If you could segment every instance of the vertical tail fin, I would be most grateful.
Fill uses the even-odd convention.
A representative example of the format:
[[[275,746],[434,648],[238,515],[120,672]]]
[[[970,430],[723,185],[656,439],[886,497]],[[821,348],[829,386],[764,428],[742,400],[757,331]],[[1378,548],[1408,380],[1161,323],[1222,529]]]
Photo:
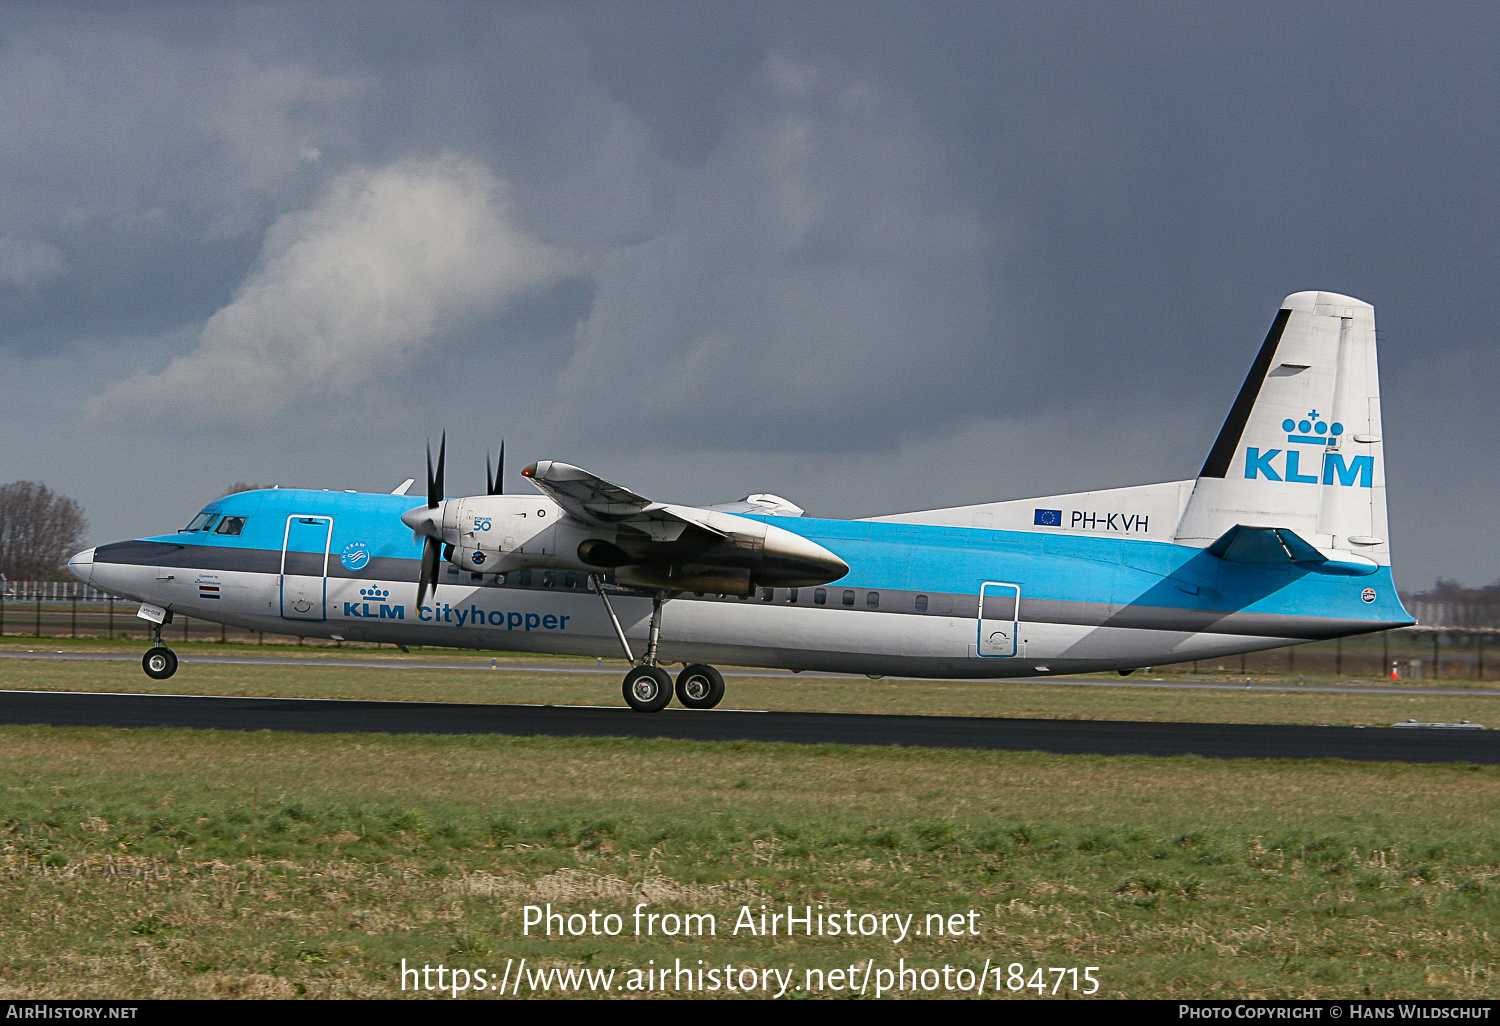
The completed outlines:
[[[1303,292],[1286,297],[1197,480],[1178,529],[1178,543],[1205,547],[1235,526],[1287,528],[1321,548],[1354,552],[1387,567],[1390,562],[1386,513],[1383,449],[1373,306],[1352,298],[1327,292]]]

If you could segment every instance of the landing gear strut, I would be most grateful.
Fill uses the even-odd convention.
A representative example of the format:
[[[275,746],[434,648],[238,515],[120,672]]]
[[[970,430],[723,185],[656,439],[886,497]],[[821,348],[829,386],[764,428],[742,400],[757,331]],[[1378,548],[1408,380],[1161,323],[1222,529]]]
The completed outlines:
[[[162,624],[153,624],[152,630],[153,646],[143,655],[142,664],[144,672],[153,679],[161,680],[169,678],[177,671],[178,659],[174,652],[164,644],[161,635]]]
[[[672,593],[661,591],[653,594],[651,616],[645,653],[639,660],[633,655],[626,636],[598,575],[589,575],[590,586],[602,600],[626,657],[633,665],[624,678],[622,692],[626,703],[637,712],[658,712],[669,704],[674,691],[673,679],[657,663],[663,606]],[[707,709],[718,704],[724,693],[724,682],[721,674],[711,666],[695,664],[685,668],[677,678],[675,690],[680,702],[688,708]]]

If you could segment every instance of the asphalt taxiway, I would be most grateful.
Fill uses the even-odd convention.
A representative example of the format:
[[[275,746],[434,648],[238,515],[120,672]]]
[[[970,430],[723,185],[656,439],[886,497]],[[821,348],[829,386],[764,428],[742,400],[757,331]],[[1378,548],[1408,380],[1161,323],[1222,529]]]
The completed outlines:
[[[1007,719],[998,718],[670,709],[650,716],[622,708],[228,697],[79,692],[0,691],[0,723],[133,728],[153,727],[318,733],[502,734],[528,736],[657,738],[702,741],[753,741],[803,744],[888,745],[1106,755],[1198,756],[1214,758],[1304,759],[1500,764],[1500,731],[1337,727],[1288,725]]]

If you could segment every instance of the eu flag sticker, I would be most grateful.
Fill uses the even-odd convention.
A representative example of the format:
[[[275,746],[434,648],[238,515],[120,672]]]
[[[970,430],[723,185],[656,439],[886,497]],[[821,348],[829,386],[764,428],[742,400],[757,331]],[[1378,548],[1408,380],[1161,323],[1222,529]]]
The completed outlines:
[[[1062,526],[1062,510],[1035,509],[1034,525],[1039,526],[1051,526],[1058,527]]]

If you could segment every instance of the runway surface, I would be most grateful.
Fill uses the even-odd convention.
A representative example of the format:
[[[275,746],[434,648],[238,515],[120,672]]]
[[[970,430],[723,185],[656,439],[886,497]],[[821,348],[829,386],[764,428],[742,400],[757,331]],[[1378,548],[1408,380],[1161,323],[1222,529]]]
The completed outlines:
[[[1208,680],[1190,678],[1167,681],[1051,676],[1041,677],[965,680],[958,683],[1019,683],[1137,689],[1213,690],[1468,696],[1500,696],[1500,688],[1409,686],[1377,684],[1297,684],[1272,681],[1254,682],[1248,686],[1242,681]],[[195,653],[180,655],[181,664],[251,665],[314,667],[334,667],[393,670],[458,670],[468,672],[492,670],[483,656],[467,661],[440,661],[402,658],[368,659],[312,656],[214,656]],[[494,668],[498,672],[546,674],[623,676],[625,664],[596,666],[592,664],[532,664],[499,662]],[[10,660],[139,662],[139,654],[54,651],[0,652],[0,660]],[[810,671],[798,673],[775,669],[731,668],[721,669],[725,678],[760,678],[865,680],[865,675]],[[895,682],[907,678],[886,678]]]
[[[1109,755],[1200,756],[1216,758],[1333,758],[1368,761],[1500,763],[1500,731],[1020,719],[672,709],[649,716],[618,708],[215,697],[102,693],[4,691],[0,693],[0,723],[67,726],[156,727],[326,733],[508,734],[571,737],[620,737],[723,741],[741,740],[806,744],[891,745]]]

